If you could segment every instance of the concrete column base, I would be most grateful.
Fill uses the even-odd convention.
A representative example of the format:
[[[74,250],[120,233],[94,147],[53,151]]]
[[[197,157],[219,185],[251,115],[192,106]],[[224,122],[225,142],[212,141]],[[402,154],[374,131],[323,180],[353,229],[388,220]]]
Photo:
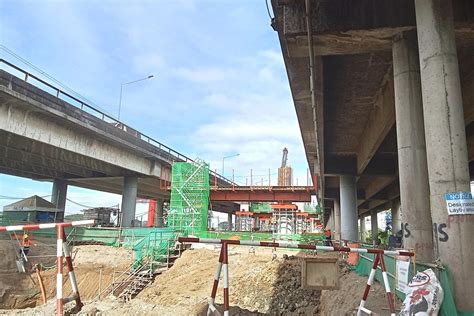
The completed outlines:
[[[57,209],[61,210],[62,212],[57,213],[55,219],[56,222],[60,222],[64,221],[64,215],[66,203],[68,184],[66,180],[60,179],[54,179],[52,190],[51,202],[55,205]]]
[[[123,227],[133,227],[135,218],[136,206],[136,201],[138,189],[138,177],[124,177],[124,186],[122,198],[122,207],[121,212],[122,216],[121,225]]]
[[[232,213],[228,213],[228,230],[231,231],[233,230],[233,220],[232,215],[233,215]]]
[[[345,240],[354,241],[358,241],[358,224],[357,220],[358,216],[357,211],[357,195],[356,176],[351,176],[345,175],[340,177],[340,190],[341,224],[341,239]]]

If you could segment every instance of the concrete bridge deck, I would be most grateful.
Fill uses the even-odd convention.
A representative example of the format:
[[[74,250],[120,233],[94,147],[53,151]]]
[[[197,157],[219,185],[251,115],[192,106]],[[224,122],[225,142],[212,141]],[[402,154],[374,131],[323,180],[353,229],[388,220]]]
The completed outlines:
[[[57,182],[57,190],[67,191],[67,184],[90,189],[119,194],[127,191],[127,184],[132,186],[132,194],[135,189],[138,198],[169,200],[169,193],[165,185],[171,181],[171,166],[173,162],[185,161],[192,162],[191,159],[128,126],[70,94],[57,88],[8,62],[2,59],[0,65],[12,73],[0,69],[0,173],[40,180]],[[217,180],[221,186],[230,185],[230,181],[211,171],[210,176],[213,183]],[[213,205],[218,210],[229,212],[239,207],[225,204]],[[64,209],[65,193],[61,198],[60,208]],[[18,73],[24,78],[17,77]]]

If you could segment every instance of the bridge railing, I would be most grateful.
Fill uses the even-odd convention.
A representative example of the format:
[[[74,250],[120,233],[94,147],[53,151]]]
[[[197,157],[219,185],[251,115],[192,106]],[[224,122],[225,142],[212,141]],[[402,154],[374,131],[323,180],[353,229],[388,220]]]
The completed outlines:
[[[101,110],[96,107],[89,104],[85,101],[61,89],[21,68],[5,60],[0,58],[0,64],[3,64],[22,74],[19,78],[27,82],[31,83],[31,80],[35,80],[40,83],[53,90],[57,98],[69,103],[70,104],[69,100],[65,100],[64,97],[65,97],[78,103],[77,107],[84,111],[87,110],[87,113],[91,114],[105,122],[113,124],[115,127],[132,134],[146,142],[166,152],[176,159],[174,159],[175,161],[194,162],[194,160],[176,151],[151,137],[139,132],[135,129]],[[210,174],[215,177],[232,185],[232,184],[236,185],[235,183],[214,171],[210,171]]]

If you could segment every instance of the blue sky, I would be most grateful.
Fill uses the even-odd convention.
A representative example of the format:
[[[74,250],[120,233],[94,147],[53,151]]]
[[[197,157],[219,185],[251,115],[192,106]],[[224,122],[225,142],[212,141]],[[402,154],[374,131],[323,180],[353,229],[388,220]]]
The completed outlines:
[[[144,133],[191,157],[200,157],[209,162],[212,168],[221,172],[222,157],[236,153],[240,156],[226,160],[227,176],[233,170],[243,184],[253,168],[253,174],[267,174],[270,167],[275,174],[281,161],[281,149],[286,146],[289,150],[289,162],[294,168],[300,184],[306,184],[306,163],[303,147],[277,36],[271,27],[264,0],[215,0],[109,1],[20,1],[0,0],[0,43],[71,88],[90,99],[110,114],[117,115],[120,89],[120,84],[153,74],[155,78],[124,87],[121,116],[122,120]],[[1,196],[25,197],[33,194],[50,195],[51,184],[2,175],[0,177],[0,207],[11,202]],[[68,196],[71,200],[97,206],[113,205],[120,202],[120,196],[70,187]],[[82,208],[68,201],[67,212],[74,212]],[[25,66],[0,49],[6,59]]]

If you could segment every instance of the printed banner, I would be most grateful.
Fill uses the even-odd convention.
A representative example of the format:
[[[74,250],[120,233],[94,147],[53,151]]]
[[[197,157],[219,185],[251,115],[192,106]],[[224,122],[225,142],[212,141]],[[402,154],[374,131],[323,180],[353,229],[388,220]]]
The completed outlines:
[[[408,287],[409,275],[409,271],[410,261],[406,261],[396,260],[397,278],[397,280],[396,289],[404,293],[407,293]]]
[[[470,214],[474,215],[474,200],[471,192],[455,192],[451,193],[446,193],[445,198],[447,206],[448,215],[465,215]]]

